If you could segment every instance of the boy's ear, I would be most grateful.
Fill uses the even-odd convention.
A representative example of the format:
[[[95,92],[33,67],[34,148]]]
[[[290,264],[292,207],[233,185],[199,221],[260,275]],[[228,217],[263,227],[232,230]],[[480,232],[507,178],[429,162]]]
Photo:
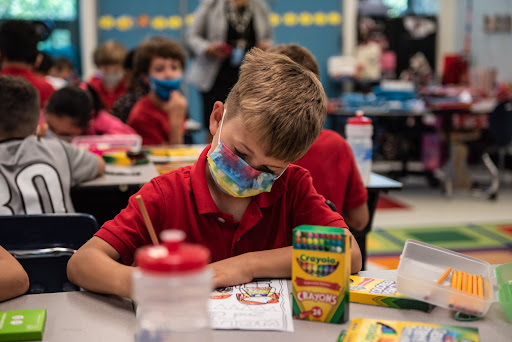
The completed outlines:
[[[216,101],[214,105],[213,110],[210,117],[210,123],[209,127],[211,135],[214,137],[220,126],[225,108],[225,106],[222,102],[218,101]]]
[[[40,65],[43,59],[43,55],[39,53],[38,54],[35,61],[33,66],[35,70],[36,69],[40,66]]]

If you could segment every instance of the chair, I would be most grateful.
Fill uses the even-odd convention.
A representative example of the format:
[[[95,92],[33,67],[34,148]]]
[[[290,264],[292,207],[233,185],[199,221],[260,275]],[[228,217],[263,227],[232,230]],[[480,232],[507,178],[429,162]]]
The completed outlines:
[[[506,157],[512,150],[512,101],[501,101],[489,115],[489,130],[492,140],[493,145],[482,155],[482,159],[491,176],[491,182],[489,187],[485,189],[485,193],[489,199],[493,200],[497,198],[500,184],[500,172],[505,172],[506,164]],[[497,167],[490,157],[490,153],[497,153],[498,157]]]
[[[28,274],[30,282],[28,293],[46,293],[72,291],[76,291],[80,288],[68,281],[66,270],[68,260],[76,251],[96,233],[99,228],[95,218],[88,214],[45,214],[41,215],[24,215],[0,216],[0,244],[18,260]]]

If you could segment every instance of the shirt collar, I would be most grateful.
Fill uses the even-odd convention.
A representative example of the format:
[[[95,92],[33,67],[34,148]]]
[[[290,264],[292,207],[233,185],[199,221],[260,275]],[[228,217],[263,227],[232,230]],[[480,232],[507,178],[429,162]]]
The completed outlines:
[[[3,67],[1,70],[3,74],[20,75],[34,75],[34,74],[31,70],[17,67]]]
[[[206,166],[207,154],[211,147],[211,143],[203,150],[196,163],[192,166],[191,173],[191,180],[192,188],[199,214],[216,213],[221,213],[214,201],[209,190],[206,177]],[[286,182],[283,179],[288,171],[285,171],[274,183],[270,192],[265,192],[253,197],[253,201],[256,201],[256,205],[260,208],[270,207],[276,203],[284,194],[287,190]]]

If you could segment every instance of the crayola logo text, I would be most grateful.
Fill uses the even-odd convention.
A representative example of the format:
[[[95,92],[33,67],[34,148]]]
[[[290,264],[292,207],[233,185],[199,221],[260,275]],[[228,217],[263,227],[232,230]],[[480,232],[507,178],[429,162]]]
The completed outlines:
[[[301,254],[300,257],[300,261],[305,262],[310,262],[318,264],[320,263],[323,264],[332,265],[336,265],[337,263],[335,259],[330,257],[318,257],[310,256],[306,254]]]
[[[304,301],[325,302],[333,306],[337,305],[338,301],[336,296],[331,294],[325,293],[320,293],[308,291],[301,291],[297,293],[297,298],[300,302]]]

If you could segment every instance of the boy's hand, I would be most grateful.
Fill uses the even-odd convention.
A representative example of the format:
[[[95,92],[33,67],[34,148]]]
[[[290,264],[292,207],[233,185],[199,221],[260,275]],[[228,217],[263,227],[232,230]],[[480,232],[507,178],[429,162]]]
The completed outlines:
[[[48,130],[48,124],[46,123],[42,123],[44,124],[38,124],[37,128],[36,129],[36,136],[39,138],[44,137],[46,133]]]
[[[223,287],[247,283],[253,280],[253,275],[251,270],[249,261],[247,259],[249,254],[243,254],[238,256],[237,256],[213,263],[209,266],[214,272],[213,284],[214,288]]]
[[[187,105],[187,101],[185,97],[179,91],[175,90],[170,93],[169,100],[163,104],[162,108],[165,112],[169,114],[172,119],[175,120],[181,124],[185,117],[186,113]]]

